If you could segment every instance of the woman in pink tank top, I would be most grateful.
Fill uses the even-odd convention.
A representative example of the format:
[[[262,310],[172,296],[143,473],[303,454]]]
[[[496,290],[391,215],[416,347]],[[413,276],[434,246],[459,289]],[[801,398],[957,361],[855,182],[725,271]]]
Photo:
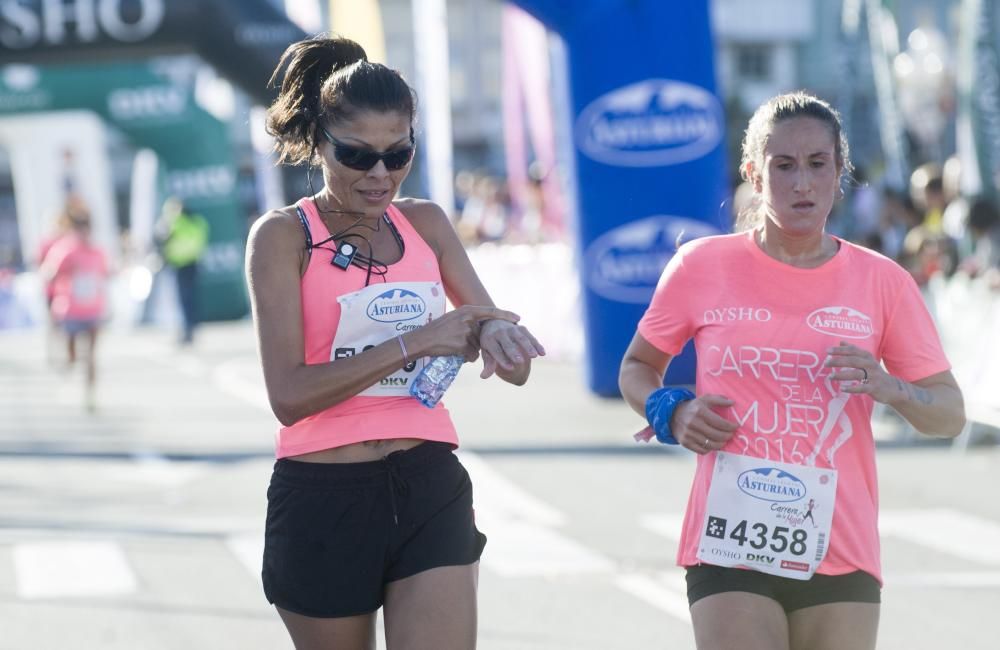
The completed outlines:
[[[483,379],[493,375],[518,386],[527,380],[532,359],[545,351],[513,313],[496,308],[476,274],[444,210],[427,200],[393,200],[408,172],[415,149],[413,92],[395,70],[368,61],[363,48],[348,39],[315,37],[291,45],[282,57],[272,81],[281,80],[281,91],[268,112],[267,124],[282,162],[307,165],[321,173],[322,183],[296,204],[267,213],[253,225],[248,243],[246,269],[260,356],[270,404],[279,422],[275,468],[269,488],[263,575],[265,595],[275,605],[297,648],[373,648],[376,611],[383,606],[387,647],[408,647],[417,638],[421,647],[474,648],[478,562],[486,538],[475,527],[470,479],[452,452],[459,442],[447,411],[441,404],[429,409],[408,394],[408,385],[431,356],[483,357]],[[457,308],[446,312],[446,296]]]
[[[803,92],[773,97],[756,111],[745,134],[741,172],[755,193],[738,233],[700,239],[681,246],[668,264],[621,365],[619,385],[628,403],[650,423],[642,436],[682,446],[699,455],[676,560],[686,568],[690,609],[698,649],[791,649],[874,648],[879,617],[881,577],[877,521],[878,500],[871,418],[874,402],[890,405],[919,431],[941,437],[957,437],[965,423],[963,401],[930,316],[910,275],[888,258],[825,233],[826,222],[850,162],[838,114],[825,102]],[[694,391],[662,385],[667,366],[688,340],[693,340],[699,360]]]

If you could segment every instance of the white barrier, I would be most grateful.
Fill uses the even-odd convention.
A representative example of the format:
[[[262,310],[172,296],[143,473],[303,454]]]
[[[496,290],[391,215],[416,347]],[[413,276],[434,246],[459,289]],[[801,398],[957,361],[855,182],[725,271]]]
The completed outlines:
[[[552,243],[537,245],[502,245],[484,244],[467,251],[480,279],[498,307],[512,311],[521,316],[521,321],[535,336],[545,348],[550,358],[579,361],[583,354],[583,322],[581,311],[579,279],[572,248],[568,244]]]
[[[923,293],[936,320],[946,353],[953,366],[953,371],[963,392],[967,415],[970,421],[1000,428],[1000,292],[990,289],[985,282],[957,274],[950,279],[934,278]],[[968,429],[964,434],[960,444],[968,444]]]

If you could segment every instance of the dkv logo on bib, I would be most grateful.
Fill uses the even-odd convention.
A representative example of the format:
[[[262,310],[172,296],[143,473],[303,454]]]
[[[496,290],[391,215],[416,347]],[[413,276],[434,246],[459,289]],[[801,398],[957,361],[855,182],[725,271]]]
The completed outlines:
[[[427,311],[426,303],[420,296],[413,292],[401,289],[393,289],[378,295],[370,301],[366,309],[366,313],[371,319],[379,322],[388,323],[410,320],[423,316]]]
[[[649,79],[611,91],[591,102],[579,115],[576,126],[576,138],[579,148],[590,158],[607,164],[630,167],[643,167],[673,165],[697,159],[716,148],[722,141],[724,131],[723,110],[716,96],[704,88],[683,82],[663,79]]]

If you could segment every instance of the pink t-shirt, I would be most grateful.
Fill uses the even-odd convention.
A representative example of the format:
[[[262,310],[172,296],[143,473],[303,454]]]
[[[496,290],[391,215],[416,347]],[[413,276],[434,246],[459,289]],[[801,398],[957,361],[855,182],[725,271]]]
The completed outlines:
[[[46,255],[42,270],[43,275],[50,278],[51,310],[53,317],[59,320],[97,321],[105,316],[108,270],[107,258],[99,248],[75,235],[67,235],[56,241]]]
[[[874,252],[842,240],[835,257],[816,269],[800,269],[766,256],[749,232],[698,239],[682,246],[666,266],[650,306],[638,325],[638,332],[656,348],[676,356],[686,341],[693,338],[698,358],[696,394],[722,394],[736,403],[719,413],[740,426],[723,451],[789,463],[837,469],[838,477],[829,551],[817,572],[833,576],[863,569],[881,581],[877,479],[871,421],[873,399],[858,394],[846,398],[823,365],[828,349],[844,341],[870,351],[894,376],[912,382],[949,369],[934,325],[913,278],[894,262]],[[677,559],[681,566],[695,565],[716,454],[698,455],[696,472],[687,507]]]
[[[441,401],[431,410],[410,396],[373,396],[357,395],[288,426],[280,428],[276,436],[276,457],[281,458],[369,440],[407,437],[458,444],[458,437],[449,413]],[[343,270],[331,264],[332,250],[337,242],[330,242],[312,251],[307,269],[301,280],[303,330],[306,364],[330,364],[342,312],[337,297],[361,290],[365,285],[367,271],[352,265]],[[397,262],[388,266],[385,276],[372,276],[371,285],[398,282],[440,282],[441,278],[436,255],[400,211],[390,204],[387,212],[405,244],[404,256]],[[296,204],[305,213],[313,242],[317,243],[328,238],[329,232],[319,216],[312,200],[302,199]]]

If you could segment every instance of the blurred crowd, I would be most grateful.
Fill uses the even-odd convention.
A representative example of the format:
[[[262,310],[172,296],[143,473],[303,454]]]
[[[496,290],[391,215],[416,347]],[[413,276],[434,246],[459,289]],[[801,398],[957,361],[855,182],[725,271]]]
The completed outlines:
[[[854,192],[848,207],[854,219],[854,239],[895,259],[910,272],[922,287],[935,276],[950,277],[957,273],[972,277],[982,277],[993,289],[1000,289],[1000,210],[995,200],[984,196],[970,200],[962,195],[959,188],[960,162],[953,156],[942,166],[930,163],[920,166],[911,174],[908,191],[879,190],[868,184]]]
[[[464,170],[457,173],[455,179],[455,209],[453,221],[461,239],[467,246],[491,242],[516,243],[539,243],[562,237],[562,232],[545,227],[543,215],[545,211],[545,194],[542,187],[544,175],[536,163],[528,169],[528,181],[521,204],[513,200],[506,179],[482,170]]]
[[[862,167],[854,169],[844,199],[835,209],[828,226],[832,233],[877,251],[895,260],[910,272],[922,287],[934,276],[948,278],[956,274],[981,279],[994,289],[1000,291],[1000,209],[996,200],[985,196],[970,200],[961,194],[959,186],[960,162],[953,156],[942,165],[927,163],[913,170],[906,190],[889,187],[878,179],[870,179]],[[523,209],[513,205],[505,179],[487,172],[466,170],[458,173],[455,180],[456,213],[452,216],[458,231],[467,246],[490,242],[517,243],[536,243],[546,241],[540,218],[544,197],[537,175],[531,174],[531,199]],[[734,189],[733,214],[749,199],[751,188],[742,184]]]

